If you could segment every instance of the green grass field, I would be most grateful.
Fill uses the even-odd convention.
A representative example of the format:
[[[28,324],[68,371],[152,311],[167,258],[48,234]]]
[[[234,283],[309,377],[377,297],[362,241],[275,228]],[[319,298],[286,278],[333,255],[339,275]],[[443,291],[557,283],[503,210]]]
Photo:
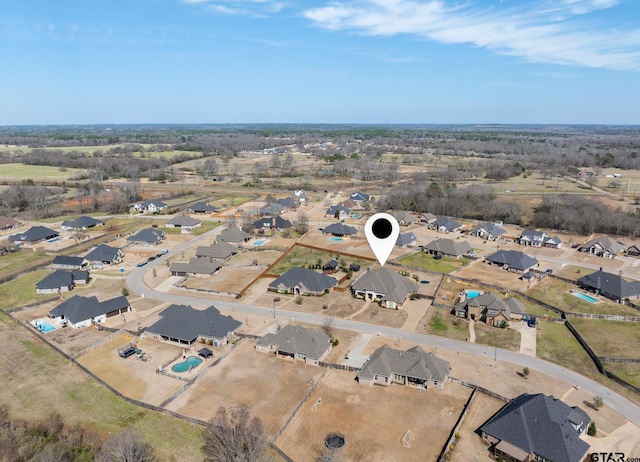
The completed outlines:
[[[1,277],[5,277],[19,274],[27,269],[37,266],[44,266],[53,261],[54,256],[43,252],[37,252],[25,249],[9,253],[8,255],[0,256],[0,273]]]
[[[464,257],[459,259],[446,257],[439,260],[432,258],[434,257],[423,252],[418,252],[395,260],[395,262],[405,265],[436,272],[447,274],[466,265],[473,260]]]
[[[0,183],[5,180],[24,180],[31,179],[35,182],[44,181],[66,181],[73,177],[77,177],[86,173],[84,169],[75,169],[69,168],[64,171],[57,167],[30,165],[26,165],[19,163],[14,164],[3,164],[0,174]]]
[[[300,246],[294,246],[290,252],[272,268],[270,268],[269,273],[281,275],[291,268],[318,264],[318,260],[321,266],[337,256],[335,253],[320,251]],[[352,257],[341,256],[336,259],[340,262],[344,261],[347,267],[352,263],[360,265],[362,271],[372,263],[366,260]]]
[[[604,365],[606,370],[614,374],[620,378],[633,385],[640,388],[640,364],[625,363],[611,362],[605,362]]]
[[[563,366],[580,373],[588,377],[597,377],[599,373],[592,360],[580,345],[564,324],[551,322],[539,321],[538,326],[536,351],[538,357]]]
[[[54,297],[54,294],[40,295],[36,294],[35,284],[46,276],[52,272],[41,270],[26,274],[6,283],[0,285],[0,291],[3,295],[0,299],[0,309],[5,310],[11,309]]]
[[[604,356],[640,359],[640,324],[631,322],[611,321],[572,318],[568,319],[575,328],[598,356]]]

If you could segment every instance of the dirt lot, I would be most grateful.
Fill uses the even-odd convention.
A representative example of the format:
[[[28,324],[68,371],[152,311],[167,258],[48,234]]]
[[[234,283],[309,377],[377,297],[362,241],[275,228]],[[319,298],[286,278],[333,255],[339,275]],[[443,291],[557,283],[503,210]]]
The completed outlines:
[[[168,409],[200,419],[209,420],[214,416],[219,407],[245,403],[249,405],[252,415],[260,418],[265,426],[267,433],[273,435],[281,427],[313,383],[323,373],[324,369],[312,366],[307,366],[300,362],[294,364],[291,360],[277,358],[272,354],[266,354],[255,351],[253,341],[243,340],[230,355],[200,378],[197,382],[168,405]]]
[[[253,280],[263,272],[265,268],[255,267],[223,267],[215,274],[211,276],[195,277],[188,278],[183,282],[182,286],[189,288],[202,289],[213,291],[236,294],[241,292],[249,281]]]
[[[453,384],[447,384],[445,390],[431,389],[421,392],[416,388],[393,385],[389,387],[359,385],[354,379],[355,373],[331,370],[322,383],[314,392],[276,443],[286,453],[295,460],[312,460],[316,450],[321,448],[328,433],[336,431],[344,435],[347,444],[338,452],[341,460],[359,460],[382,461],[394,460],[413,461],[428,461],[435,460],[470,393],[469,389]],[[411,448],[404,447],[401,440],[405,432],[410,429],[415,437]],[[317,408],[317,412],[312,412],[311,407],[321,397],[322,401]]]
[[[182,351],[181,347],[155,341],[129,337],[124,334],[120,334],[78,358],[78,362],[83,365],[126,396],[149,403],[157,405],[161,403],[185,383],[156,373],[156,369],[167,362],[181,355]],[[118,354],[117,349],[130,342],[137,343],[139,348],[144,352],[147,361],[141,361],[134,355],[127,358],[121,358]]]
[[[459,431],[461,437],[451,459],[452,462],[467,462],[474,460],[481,462],[485,462],[494,461],[482,440],[474,431],[483,424],[499,410],[503,407],[505,403],[481,393],[477,393],[471,407],[466,416],[463,424]]]
[[[496,285],[514,290],[525,291],[531,286],[531,283],[520,280],[521,274],[514,272],[505,270],[497,266],[488,264],[483,262],[478,261],[456,272],[455,275],[464,278],[474,279],[482,281],[487,281]]]

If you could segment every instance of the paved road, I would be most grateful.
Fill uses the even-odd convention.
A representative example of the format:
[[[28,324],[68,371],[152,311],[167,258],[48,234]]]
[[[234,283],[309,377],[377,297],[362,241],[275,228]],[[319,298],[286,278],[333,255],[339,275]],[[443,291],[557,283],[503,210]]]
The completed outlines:
[[[576,385],[590,395],[603,397],[605,403],[632,422],[640,427],[640,407],[597,382],[582,375],[541,359],[506,350],[492,348],[487,346],[454,340],[400,329],[374,325],[345,319],[334,318],[334,324],[336,328],[354,331],[362,334],[379,335],[413,343],[428,345],[480,356],[486,356],[509,362],[559,378],[569,384]],[[206,299],[179,294],[164,293],[147,287],[142,280],[143,273],[154,265],[159,263],[206,238],[212,237],[222,231],[223,227],[221,226],[178,246],[166,255],[141,268],[134,268],[127,277],[126,282],[130,290],[145,297],[164,302],[201,306],[207,303]],[[273,316],[278,319],[291,320],[317,325],[323,325],[327,317],[313,314],[278,309],[275,313],[272,308],[258,306],[228,301],[215,301],[215,306],[223,311],[232,311],[238,313],[266,316]]]

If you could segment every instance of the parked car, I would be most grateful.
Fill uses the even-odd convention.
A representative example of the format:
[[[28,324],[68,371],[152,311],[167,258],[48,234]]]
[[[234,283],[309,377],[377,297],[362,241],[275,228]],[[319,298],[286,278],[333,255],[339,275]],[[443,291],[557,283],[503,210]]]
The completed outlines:
[[[146,265],[147,264],[146,260],[145,262],[138,263],[136,266],[138,267],[142,267]]]
[[[439,260],[443,258],[441,254],[437,254],[433,256],[434,259]]]
[[[156,256],[150,256],[147,260],[147,262],[150,262],[155,260],[156,258]]]

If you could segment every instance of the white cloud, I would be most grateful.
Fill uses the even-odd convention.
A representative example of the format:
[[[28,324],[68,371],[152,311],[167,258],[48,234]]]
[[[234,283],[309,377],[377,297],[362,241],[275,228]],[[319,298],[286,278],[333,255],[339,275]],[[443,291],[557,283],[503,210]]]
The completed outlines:
[[[521,5],[513,6],[508,2],[483,6],[472,0],[462,4],[451,0],[359,0],[351,2],[334,2],[321,7],[306,10],[302,15],[322,27],[333,30],[351,30],[374,36],[388,36],[408,34],[447,44],[467,43],[486,48],[498,53],[520,57],[532,62],[549,63],[599,68],[640,71],[640,29],[621,29],[619,24],[610,29],[599,25],[597,16],[588,20],[582,15],[614,6],[619,0],[568,0],[540,2],[533,2],[527,7]]]
[[[255,14],[276,13],[286,6],[282,0],[182,0],[183,3],[194,5],[202,5],[206,11],[229,15],[240,14]]]

